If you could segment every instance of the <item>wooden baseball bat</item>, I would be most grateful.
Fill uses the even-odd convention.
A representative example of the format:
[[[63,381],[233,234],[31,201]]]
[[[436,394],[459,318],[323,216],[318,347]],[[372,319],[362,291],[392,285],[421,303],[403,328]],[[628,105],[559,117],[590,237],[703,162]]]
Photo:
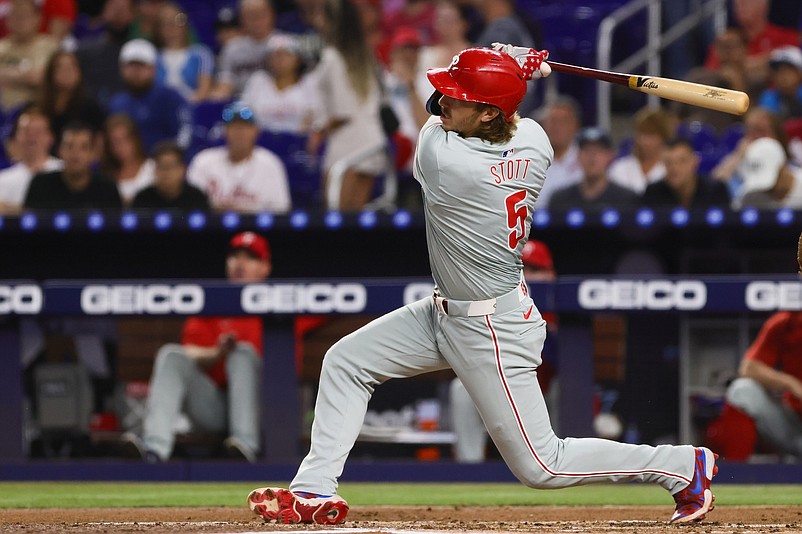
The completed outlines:
[[[736,115],[743,115],[749,107],[749,96],[743,92],[668,78],[617,73],[572,65],[546,60],[554,71],[586,77],[629,87],[631,89],[663,98]]]

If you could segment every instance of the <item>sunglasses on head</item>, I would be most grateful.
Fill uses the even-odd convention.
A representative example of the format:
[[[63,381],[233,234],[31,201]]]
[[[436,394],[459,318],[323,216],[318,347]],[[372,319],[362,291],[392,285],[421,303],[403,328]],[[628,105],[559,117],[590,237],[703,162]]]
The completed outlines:
[[[224,110],[222,116],[223,121],[227,123],[237,119],[248,121],[252,121],[254,117],[253,111],[248,107],[242,107],[234,109],[229,108]]]

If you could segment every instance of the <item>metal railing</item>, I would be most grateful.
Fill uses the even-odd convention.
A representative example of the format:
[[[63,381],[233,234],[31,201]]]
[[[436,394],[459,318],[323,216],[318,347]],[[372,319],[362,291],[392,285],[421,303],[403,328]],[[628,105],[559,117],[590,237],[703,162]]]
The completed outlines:
[[[325,196],[326,206],[329,210],[339,210],[341,203],[341,192],[344,175],[347,170],[356,163],[381,152],[387,153],[387,163],[385,169],[381,175],[383,182],[383,190],[381,195],[364,206],[364,210],[372,211],[383,210],[391,210],[396,207],[397,189],[397,175],[387,141],[382,141],[381,143],[366,147],[350,156],[337,160],[330,168]]]
[[[661,76],[661,52],[666,48],[711,17],[714,29],[717,34],[727,26],[727,0],[700,0],[694,3],[691,12],[671,27],[662,32],[662,2],[672,2],[677,0],[633,0],[612,12],[601,21],[598,32],[596,51],[598,69],[619,72],[628,72],[640,66],[647,70],[641,74]],[[616,65],[611,65],[612,40],[615,31],[625,21],[646,9],[647,13],[647,42],[645,46]],[[609,83],[600,81],[597,84],[597,125],[609,131],[611,124],[611,87]],[[657,105],[658,97],[649,94],[648,101],[649,105]]]

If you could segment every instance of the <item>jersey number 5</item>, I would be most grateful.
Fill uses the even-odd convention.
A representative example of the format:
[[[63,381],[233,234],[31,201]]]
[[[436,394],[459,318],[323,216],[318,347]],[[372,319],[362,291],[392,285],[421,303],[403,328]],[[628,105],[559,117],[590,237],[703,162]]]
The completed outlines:
[[[527,206],[523,202],[525,201],[527,193],[525,190],[520,190],[506,197],[505,202],[508,228],[512,229],[509,235],[509,245],[511,249],[517,248],[518,244],[525,236],[526,229],[525,225],[528,214]]]

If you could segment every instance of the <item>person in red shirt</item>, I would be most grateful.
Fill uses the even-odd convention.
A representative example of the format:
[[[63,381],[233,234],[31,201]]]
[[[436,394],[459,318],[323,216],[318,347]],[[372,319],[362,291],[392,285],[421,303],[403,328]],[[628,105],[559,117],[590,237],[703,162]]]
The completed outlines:
[[[784,46],[800,46],[800,35],[797,30],[780,26],[770,23],[769,18],[770,0],[732,0],[733,16],[736,25],[743,30],[747,38],[747,71],[751,73],[751,78],[759,75],[760,79],[767,80],[769,73],[769,57],[772,50]],[[721,66],[715,46],[711,45],[704,65],[707,69],[716,70]]]
[[[746,352],[739,369],[739,377],[729,385],[726,396],[728,404],[746,413],[754,422],[758,435],[766,439],[784,453],[802,457],[802,312],[781,311],[774,314],[765,322],[756,339]],[[798,247],[798,261],[802,272],[802,235]]]
[[[229,433],[224,445],[229,456],[255,462],[260,444],[259,404],[263,345],[263,325],[260,317],[191,317],[184,323],[181,344],[166,344],[158,352],[150,382],[143,436],[127,432],[123,437],[127,452],[151,463],[166,461],[172,455],[175,438],[174,422],[181,412],[185,413],[193,425],[207,431]],[[240,284],[261,282],[270,275],[271,257],[269,245],[266,239],[252,232],[244,232],[234,236],[230,242],[226,265],[227,278],[231,282]]]

